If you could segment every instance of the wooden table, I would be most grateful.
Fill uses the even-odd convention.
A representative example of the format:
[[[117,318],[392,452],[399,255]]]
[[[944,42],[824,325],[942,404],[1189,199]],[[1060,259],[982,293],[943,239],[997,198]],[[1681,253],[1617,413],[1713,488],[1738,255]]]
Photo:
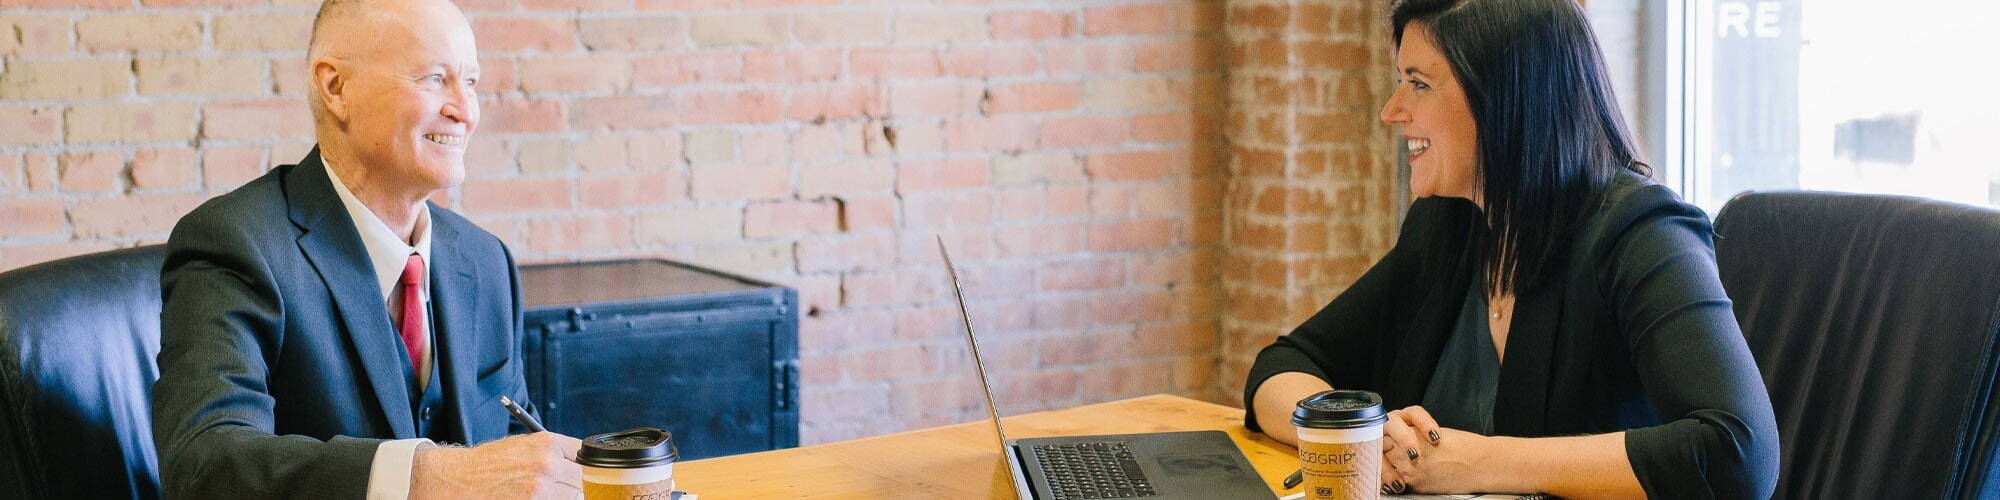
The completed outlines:
[[[704,500],[822,498],[1014,499],[1001,448],[988,421],[980,421],[814,446],[684,462],[674,468],[678,488],[697,494]],[[1200,430],[1226,431],[1273,490],[1286,495],[1279,485],[1284,477],[1298,468],[1296,449],[1258,434],[1252,436],[1241,424],[1243,410],[1170,395],[1157,395],[1004,418],[1010,438]]]

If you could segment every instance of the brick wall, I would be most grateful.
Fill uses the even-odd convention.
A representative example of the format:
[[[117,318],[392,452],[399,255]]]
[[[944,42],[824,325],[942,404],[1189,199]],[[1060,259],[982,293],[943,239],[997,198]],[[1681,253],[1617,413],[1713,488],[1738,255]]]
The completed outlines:
[[[1392,244],[1400,209],[1393,130],[1380,123],[1378,111],[1392,89],[1393,45],[1386,35],[1387,2],[1355,0],[1240,0],[1231,2],[1226,16],[1231,64],[1227,84],[1231,105],[1225,121],[1230,151],[1222,267],[1231,271],[1220,278],[1224,296],[1218,320],[1223,333],[1218,388],[1229,401],[1240,403],[1245,374],[1260,349],[1319,310],[1378,260]]]
[[[659,255],[758,276],[797,287],[803,300],[804,441],[814,443],[980,418],[980,402],[932,238],[942,233],[962,268],[1005,411],[1015,412],[1163,392],[1230,402],[1253,349],[1307,316],[1385,249],[1393,221],[1393,151],[1372,113],[1388,84],[1378,2],[1351,0],[906,0],[461,0],[481,45],[483,119],[470,150],[468,181],[442,201],[506,240],[526,263]],[[102,249],[161,242],[180,214],[278,164],[295,162],[312,145],[302,57],[316,0],[0,0],[0,270]]]

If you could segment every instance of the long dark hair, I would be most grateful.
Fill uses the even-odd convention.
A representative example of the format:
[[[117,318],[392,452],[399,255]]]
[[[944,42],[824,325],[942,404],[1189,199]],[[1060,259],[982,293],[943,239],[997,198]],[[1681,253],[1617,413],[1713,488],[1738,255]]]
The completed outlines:
[[[1475,259],[1484,265],[1489,290],[1511,293],[1532,288],[1565,259],[1571,235],[1601,199],[1621,170],[1650,175],[1625,127],[1594,36],[1576,0],[1399,0],[1393,5],[1391,19],[1398,48],[1409,23],[1421,23],[1444,56],[1465,93],[1477,132],[1475,189],[1483,196],[1484,224],[1466,224],[1467,253],[1461,257],[1466,264]]]

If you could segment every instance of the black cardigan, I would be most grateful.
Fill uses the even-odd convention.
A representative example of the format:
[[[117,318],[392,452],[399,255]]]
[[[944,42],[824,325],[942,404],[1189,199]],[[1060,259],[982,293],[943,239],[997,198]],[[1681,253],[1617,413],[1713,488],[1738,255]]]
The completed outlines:
[[[1545,282],[1519,294],[1498,383],[1493,425],[1496,435],[1527,437],[1565,436],[1627,431],[1626,449],[1636,475],[1651,498],[1768,498],[1778,476],[1779,449],[1772,406],[1717,275],[1709,222],[1704,213],[1666,189],[1630,175],[1620,175],[1595,212],[1579,226],[1564,264],[1552,267]],[[1262,382],[1280,372],[1306,372],[1343,388],[1377,390],[1390,409],[1420,404],[1478,266],[1431,256],[1460,254],[1468,243],[1461,229],[1479,220],[1479,208],[1462,198],[1423,198],[1412,204],[1397,243],[1387,255],[1321,311],[1259,353],[1246,381],[1246,426],[1258,431],[1252,400]]]

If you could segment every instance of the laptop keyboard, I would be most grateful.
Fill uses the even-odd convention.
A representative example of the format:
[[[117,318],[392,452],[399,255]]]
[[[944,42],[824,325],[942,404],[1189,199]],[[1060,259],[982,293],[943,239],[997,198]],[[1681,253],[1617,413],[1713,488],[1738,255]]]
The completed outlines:
[[[1128,498],[1157,496],[1154,486],[1145,477],[1135,456],[1125,442],[1083,443],[1036,445],[1031,448],[1054,496],[1054,500]]]

